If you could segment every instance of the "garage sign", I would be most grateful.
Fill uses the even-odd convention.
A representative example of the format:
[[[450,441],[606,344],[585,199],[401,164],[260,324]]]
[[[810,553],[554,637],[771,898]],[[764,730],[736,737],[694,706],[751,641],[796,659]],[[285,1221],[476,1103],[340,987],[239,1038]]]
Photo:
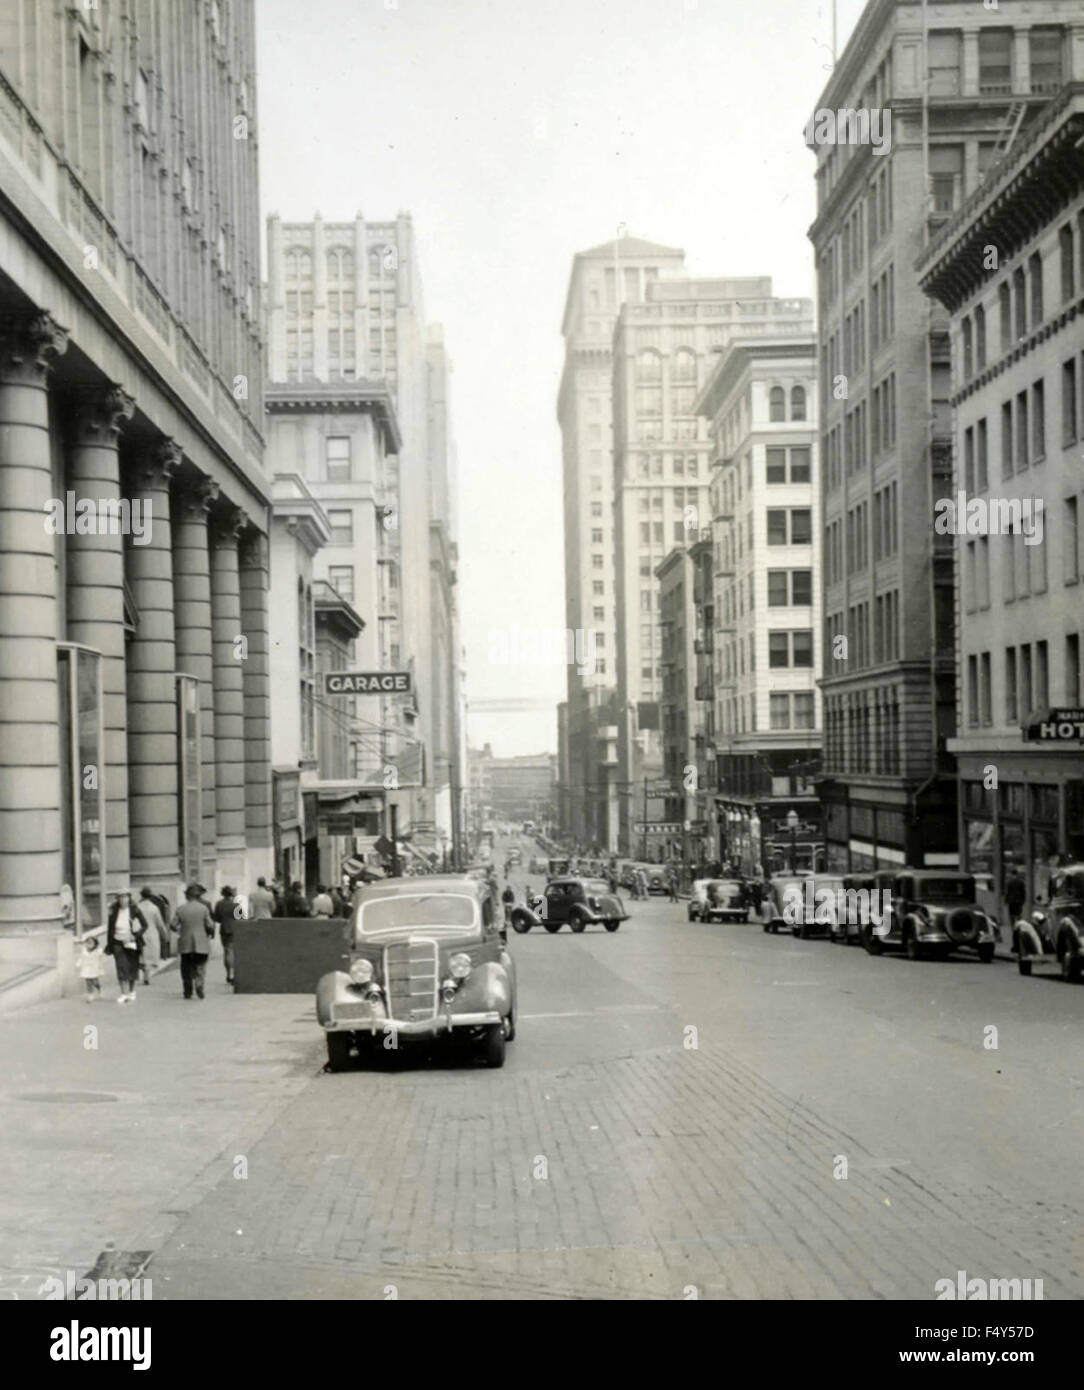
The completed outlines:
[[[325,692],[330,695],[398,694],[411,692],[411,673],[407,671],[377,671],[373,672],[337,672],[325,674]]]

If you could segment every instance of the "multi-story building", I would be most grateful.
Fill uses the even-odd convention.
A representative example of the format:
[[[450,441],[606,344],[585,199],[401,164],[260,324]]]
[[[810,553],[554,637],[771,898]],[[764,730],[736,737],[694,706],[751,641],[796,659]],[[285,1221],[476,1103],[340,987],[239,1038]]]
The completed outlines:
[[[328,511],[333,537],[317,558],[317,574],[358,610],[367,624],[358,645],[363,669],[410,670],[411,694],[356,697],[361,780],[375,779],[396,811],[400,835],[434,846],[453,835],[452,787],[461,780],[455,752],[458,643],[454,602],[455,550],[447,396],[448,367],[439,330],[426,327],[411,218],[403,213],[393,222],[367,222],[359,215],[349,223],[284,223],[274,214],[268,224],[269,408],[276,419],[271,442],[275,467],[302,473]]]
[[[1079,4],[1074,0],[1002,0],[996,7],[951,0],[930,7],[902,0],[870,0],[831,75],[806,133],[817,156],[817,216],[810,230],[817,266],[824,546],[824,775],[820,785],[831,868],[957,863],[957,813],[950,741],[956,736],[953,542],[933,531],[931,506],[952,484],[948,314],[921,292],[914,266],[926,243],[973,191],[1008,142],[1061,85],[1073,51],[1079,64]],[[865,139],[855,111],[872,117]]]
[[[3,530],[0,576],[0,969],[24,968],[27,985],[5,991],[5,1001],[63,989],[72,935],[103,927],[110,892],[148,884],[174,897],[182,877],[246,885],[271,867],[267,641],[267,535],[269,488],[263,464],[253,4],[240,0],[231,6],[131,8],[122,23],[104,6],[6,5],[0,28],[0,67],[5,117],[0,126],[0,312],[0,520]]]
[[[493,756],[491,745],[487,744],[480,750],[472,750],[470,755],[472,784],[477,786],[477,794],[487,813],[500,820],[513,821],[533,820],[539,825],[552,821],[556,809],[555,798],[556,757],[550,754],[524,755],[502,758]]]
[[[750,871],[783,869],[800,847],[799,862],[813,868],[822,834],[813,778],[820,750],[816,687],[820,672],[820,551],[815,348],[811,304],[785,336],[736,338],[724,349],[696,404],[712,439],[711,513],[714,580],[714,630],[712,671],[716,792],[712,809],[722,853]]]
[[[614,331],[613,461],[618,740],[617,782],[630,793],[622,798],[619,843],[625,851],[634,848],[630,825],[641,818],[670,824],[662,799],[667,793],[659,737],[660,654],[662,638],[656,605],[655,570],[670,547],[697,539],[708,518],[711,444],[705,421],[696,415],[695,401],[716,360],[715,356],[735,334],[778,333],[810,321],[812,308],[808,301],[773,298],[770,277],[739,279],[674,279],[648,284],[643,302],[628,302],[622,308]],[[648,815],[643,816],[644,789],[658,786],[660,801],[648,796]],[[680,799],[681,786],[671,786],[668,795]]]
[[[629,791],[617,783],[616,639],[612,448],[613,330],[618,311],[625,301],[642,302],[649,285],[682,270],[684,252],[627,236],[574,255],[561,328],[566,350],[557,408],[563,455],[566,625],[575,651],[575,634],[594,633],[596,661],[589,671],[586,663],[569,664],[566,733],[561,758],[569,773],[563,794],[568,812],[563,828],[578,842],[616,849],[620,793]],[[580,650],[589,650],[583,637]]]
[[[634,818],[630,845],[644,858],[691,862],[690,835],[697,805],[696,782],[689,772],[696,767],[697,737],[703,730],[703,711],[696,694],[697,655],[695,649],[697,626],[695,591],[696,568],[689,547],[676,545],[656,568],[658,607],[656,615],[662,638],[659,659],[659,724],[662,778],[677,790],[666,799],[667,817],[653,832],[645,829],[637,835]]]
[[[1031,902],[1046,899],[1050,868],[1063,855],[1084,860],[1084,691],[1082,687],[1084,474],[1080,466],[1084,428],[1084,196],[1084,28],[1078,28],[1071,80],[1009,149],[929,246],[919,265],[921,285],[951,313],[954,428],[953,472],[943,497],[935,500],[935,525],[956,549],[957,735],[948,746],[958,759],[960,845],[963,867],[992,877],[1000,900],[1010,871],[1023,874]]]

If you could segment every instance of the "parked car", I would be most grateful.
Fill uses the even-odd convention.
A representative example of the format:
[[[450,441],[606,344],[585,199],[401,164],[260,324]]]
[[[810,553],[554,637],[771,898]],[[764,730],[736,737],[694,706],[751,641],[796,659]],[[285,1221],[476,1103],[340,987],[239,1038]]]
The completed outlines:
[[[1075,864],[1056,870],[1050,882],[1049,901],[1043,910],[1033,912],[1030,921],[1020,923],[1017,934],[1018,968],[1021,975],[1031,975],[1033,966],[1058,963],[1063,978],[1069,981],[1079,981],[1084,973],[1084,864]]]
[[[748,921],[749,898],[744,884],[737,880],[729,879],[699,879],[694,881],[687,911],[688,921]]]
[[[846,910],[839,915],[829,935],[832,942],[846,945],[861,944],[863,939],[863,924],[860,912]],[[863,898],[850,899],[851,893],[858,895],[864,892],[868,895],[875,891],[874,882],[872,876],[845,875],[839,881],[844,893],[848,896],[848,901],[861,903]],[[871,901],[867,895],[866,902]]]
[[[928,954],[943,958],[958,949],[974,950],[982,962],[993,961],[997,924],[977,905],[975,880],[971,874],[945,869],[908,869],[894,875],[878,872],[874,877],[874,890],[890,892],[890,910],[885,913],[883,928],[879,930],[873,924],[863,925],[863,943],[871,954],[877,955],[887,948],[901,948],[910,960],[917,960]]]
[[[342,1071],[355,1047],[360,1055],[378,1054],[390,1035],[396,1046],[465,1038],[476,1045],[490,1067],[503,1066],[506,1044],[516,1036],[516,970],[501,935],[501,920],[492,894],[485,881],[454,875],[416,879],[392,879],[358,889],[354,899],[344,969],[329,972],[319,980],[316,992],[317,1018],[326,1035],[329,1070]]]
[[[621,922],[629,918],[620,896],[609,892],[608,884],[603,879],[564,877],[552,880],[546,885],[542,913],[535,912],[529,906],[517,905],[511,912],[511,923],[515,931],[523,933],[538,925],[553,933],[558,932],[566,921],[573,932],[583,932],[589,924],[602,923],[609,932],[617,931]]]
[[[794,916],[794,908],[787,910],[788,903],[801,900],[804,889],[805,876],[797,876],[792,874],[772,875],[769,881],[769,890],[762,901],[761,914],[763,930],[774,934],[782,930],[790,930]]]

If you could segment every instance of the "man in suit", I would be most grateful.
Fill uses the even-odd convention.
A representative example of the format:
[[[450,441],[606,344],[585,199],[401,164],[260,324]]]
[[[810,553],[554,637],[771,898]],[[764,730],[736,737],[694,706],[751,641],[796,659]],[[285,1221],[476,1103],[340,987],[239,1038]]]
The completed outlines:
[[[193,988],[198,999],[204,999],[206,965],[210,950],[210,942],[214,936],[214,919],[206,902],[201,899],[201,885],[193,883],[187,886],[185,892],[186,901],[176,909],[170,924],[172,930],[179,933],[180,966],[184,997],[190,1000],[193,996]]]

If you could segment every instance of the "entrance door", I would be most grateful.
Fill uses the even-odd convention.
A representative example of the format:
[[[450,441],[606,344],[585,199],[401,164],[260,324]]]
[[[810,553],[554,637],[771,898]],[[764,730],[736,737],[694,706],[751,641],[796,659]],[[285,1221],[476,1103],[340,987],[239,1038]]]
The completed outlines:
[[[57,646],[61,762],[62,860],[64,881],[60,891],[66,920],[77,936],[105,924],[104,743],[100,652],[66,642]]]

